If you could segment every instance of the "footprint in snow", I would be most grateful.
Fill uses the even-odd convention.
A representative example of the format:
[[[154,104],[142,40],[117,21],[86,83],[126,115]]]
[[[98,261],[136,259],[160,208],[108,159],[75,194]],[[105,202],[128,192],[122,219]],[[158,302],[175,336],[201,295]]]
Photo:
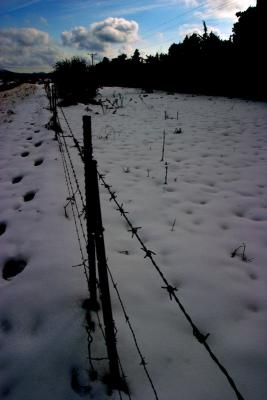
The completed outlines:
[[[15,184],[20,182],[23,178],[23,176],[21,175],[19,175],[15,177],[12,179],[12,184]]]
[[[23,258],[17,257],[19,258],[11,258],[7,259],[5,263],[2,271],[2,275],[3,279],[8,280],[21,273],[25,268],[27,264],[27,261]]]
[[[25,151],[21,153],[21,157],[27,157],[30,153],[27,151]]]
[[[7,226],[8,225],[4,222],[0,222],[0,236],[4,234],[6,230]]]
[[[37,142],[33,145],[36,147],[38,147],[42,145],[43,141],[38,141],[40,142]]]
[[[33,200],[33,199],[35,196],[36,192],[34,191],[30,191],[26,193],[23,197],[25,202],[29,202],[29,201]]]
[[[246,307],[247,309],[248,310],[254,313],[256,313],[260,311],[260,308],[258,304],[255,303],[257,302],[252,302],[248,303]]]
[[[44,160],[42,159],[44,158],[39,158],[40,159],[36,159],[34,162],[34,166],[38,166],[42,164]]]
[[[9,319],[5,317],[3,317],[0,321],[0,329],[3,333],[8,334],[13,330],[13,326]]]
[[[6,383],[8,384],[4,384],[0,389],[0,397],[4,399],[5,398],[9,398],[12,392],[13,388],[13,384],[11,383]]]

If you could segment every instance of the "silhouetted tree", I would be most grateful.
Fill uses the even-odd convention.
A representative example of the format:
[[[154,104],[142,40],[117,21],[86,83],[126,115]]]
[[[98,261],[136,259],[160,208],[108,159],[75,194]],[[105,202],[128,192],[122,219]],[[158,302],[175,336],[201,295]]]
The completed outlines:
[[[85,59],[77,57],[73,57],[72,59],[66,59],[59,61],[54,65],[53,78],[56,85],[59,97],[62,98],[65,104],[73,104],[79,102],[87,102],[96,95],[98,85],[97,84],[92,68],[88,66]]]
[[[138,49],[137,48],[134,52],[133,56],[131,58],[132,63],[137,64],[141,62],[141,57],[140,53]]]

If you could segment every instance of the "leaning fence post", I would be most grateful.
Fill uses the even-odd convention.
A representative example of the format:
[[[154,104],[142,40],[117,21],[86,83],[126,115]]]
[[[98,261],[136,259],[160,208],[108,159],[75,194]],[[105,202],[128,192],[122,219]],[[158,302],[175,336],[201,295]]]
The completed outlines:
[[[88,235],[89,280],[90,298],[96,301],[96,274],[95,263],[97,258],[98,273],[100,294],[105,331],[105,339],[109,361],[110,376],[107,382],[111,388],[127,391],[128,389],[126,383],[121,377],[120,372],[119,361],[116,344],[115,324],[114,326],[110,294],[107,267],[102,220],[98,182],[97,163],[93,158],[91,120],[91,116],[83,116],[84,155],[85,168],[86,198],[86,212]]]
[[[96,264],[95,243],[96,221],[96,212],[94,208],[93,189],[93,180],[94,182],[92,165],[93,161],[92,146],[91,121],[91,116],[83,116],[83,130],[84,152],[84,162],[85,184],[85,197],[86,199],[85,210],[87,229],[87,249],[89,269],[89,280],[90,302],[90,309],[98,309],[96,283]]]
[[[97,162],[93,159],[92,164],[94,180],[94,185],[93,192],[95,200],[96,228],[95,241],[98,267],[99,285],[105,331],[105,338],[109,362],[110,374],[109,385],[113,388],[128,392],[127,384],[121,376],[120,373],[119,361],[116,344],[115,325],[114,325],[110,295],[105,247],[102,220],[100,198],[99,193],[97,169]]]

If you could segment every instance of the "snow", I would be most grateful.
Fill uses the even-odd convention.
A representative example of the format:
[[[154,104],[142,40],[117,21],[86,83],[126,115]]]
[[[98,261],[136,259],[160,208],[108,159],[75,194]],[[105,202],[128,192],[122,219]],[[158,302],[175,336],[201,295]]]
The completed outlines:
[[[267,325],[266,257],[267,205],[266,169],[267,153],[267,107],[264,103],[225,98],[171,94],[156,92],[144,96],[139,89],[103,88],[99,96],[104,101],[103,106],[81,104],[63,109],[77,138],[82,139],[82,115],[92,115],[94,155],[107,182],[117,191],[119,202],[123,204],[134,226],[143,226],[139,232],[148,247],[156,253],[155,258],[170,283],[178,289],[177,295],[203,333],[210,333],[208,343],[232,376],[245,399],[261,400],[266,398],[267,357],[265,352]],[[18,87],[13,97],[1,98],[0,199],[0,223],[7,228],[0,237],[0,263],[2,271],[8,259],[20,259],[27,263],[22,272],[8,280],[1,279],[0,308],[0,398],[19,399],[80,399],[71,384],[71,370],[78,369],[80,383],[86,386],[87,346],[82,302],[87,296],[86,282],[81,269],[71,267],[81,262],[72,218],[64,215],[67,193],[59,150],[52,131],[45,128],[50,116],[42,87],[33,87],[27,97]],[[101,186],[101,199],[108,263],[123,298],[160,399],[217,400],[234,399],[235,395],[224,377],[192,334],[192,330],[176,305],[169,297],[159,276],[131,234],[105,189]],[[115,293],[111,290],[114,316],[118,333],[118,348],[131,390],[132,399],[154,399],[153,394],[143,372]],[[71,140],[66,139],[83,189],[83,167]],[[106,399],[104,386],[99,381],[90,383],[91,390],[87,398]],[[94,336],[93,351],[98,357],[106,353],[100,336],[97,332]],[[231,253],[244,243],[246,260],[242,260],[242,249],[232,258]],[[108,367],[102,361],[97,367],[101,378]],[[163,130],[166,134],[165,155],[161,163]],[[105,108],[117,98],[123,108]],[[34,198],[24,202],[24,195],[34,191]],[[59,110],[60,121],[65,132],[69,131]],[[168,165],[168,180],[164,185],[166,161]],[[11,181],[18,176],[23,177],[17,184]],[[34,166],[36,160],[43,160],[40,165]],[[115,392],[111,398],[119,398]]]

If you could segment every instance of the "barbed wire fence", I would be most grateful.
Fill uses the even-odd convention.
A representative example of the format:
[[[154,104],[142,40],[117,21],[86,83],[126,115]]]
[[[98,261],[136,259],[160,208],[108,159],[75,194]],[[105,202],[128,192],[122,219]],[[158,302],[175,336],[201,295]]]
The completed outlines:
[[[102,301],[102,311],[97,300],[97,292],[101,294],[98,297],[102,300],[107,294],[108,288],[101,288],[101,273],[99,270],[99,279],[95,278],[96,291],[92,294],[92,290],[90,257],[91,251],[96,252],[98,264],[102,264],[106,270],[113,288],[123,312],[126,322],[130,330],[137,353],[140,359],[140,365],[143,369],[153,392],[155,399],[159,399],[157,392],[139,344],[132,324],[128,315],[126,306],[119,291],[118,286],[108,265],[104,247],[104,239],[98,186],[97,163],[92,157],[91,134],[90,130],[91,122],[88,118],[84,118],[84,146],[81,146],[79,142],[74,135],[63,109],[57,105],[56,92],[54,87],[45,90],[49,100],[50,109],[52,114],[48,127],[55,131],[55,140],[57,140],[62,160],[63,167],[68,196],[64,207],[65,217],[69,219],[68,210],[70,208],[74,223],[78,244],[80,256],[80,262],[72,267],[82,267],[86,280],[90,297],[86,305],[86,323],[85,327],[87,334],[88,360],[88,366],[89,376],[92,380],[97,379],[98,374],[96,366],[96,362],[109,362],[109,375],[106,380],[110,393],[114,390],[117,390],[120,400],[124,397],[131,399],[129,388],[125,371],[120,357],[116,349],[117,337],[117,329],[111,313],[112,323],[111,331],[114,328],[114,338],[115,354],[110,354],[110,345],[108,337],[111,333],[107,330],[105,316],[101,317],[101,313],[105,307]],[[82,185],[77,174],[67,140],[71,138],[85,166],[85,195],[83,194]],[[97,326],[106,344],[107,354],[102,357],[96,357],[93,353],[94,331],[97,324]],[[89,211],[97,216],[93,223],[93,230],[85,229],[89,219],[90,221]],[[63,132],[58,114],[59,109],[65,122],[69,132]],[[86,194],[87,189],[94,192],[93,201],[91,200],[88,209],[88,204]],[[90,237],[94,239],[94,248],[88,249],[88,244]],[[92,312],[95,312],[96,325],[92,319]],[[88,168],[88,159],[89,161],[89,181],[86,175]],[[89,148],[89,157],[85,157]],[[86,188],[86,184],[90,184],[90,188]],[[114,375],[114,369],[119,368]],[[90,207],[94,207],[94,209],[89,210]],[[99,260],[99,252],[101,255]]]
[[[177,295],[178,288],[171,285],[155,258],[156,253],[150,249],[148,249],[139,233],[142,227],[134,225],[124,207],[123,203],[119,202],[117,192],[113,190],[111,185],[106,182],[105,175],[99,172],[96,161],[93,159],[98,180],[106,190],[120,215],[126,221],[131,237],[136,239],[144,253],[144,257],[150,261],[164,284],[161,288],[165,290],[170,300],[175,302],[192,329],[192,335],[204,348],[207,352],[212,360],[226,378],[235,395],[238,400],[245,400],[238,388],[232,376],[213,351],[207,341],[210,334],[204,334],[194,321],[190,314]],[[85,150],[85,146],[82,146],[74,134],[63,110],[61,106],[59,108],[69,131],[67,136],[63,134],[57,114],[56,104],[52,111],[56,114],[53,118],[55,130],[58,130],[55,135],[59,143],[60,149],[64,148],[65,154],[63,164],[64,172],[66,169],[66,183],[69,192],[69,196],[67,205],[71,205],[75,226],[84,226],[80,218],[84,215],[87,219],[86,205],[83,199],[79,183],[66,141],[66,137],[71,138],[73,144],[76,148],[83,163],[86,163]],[[117,284],[108,265],[105,257],[104,263],[115,293],[121,306],[124,317],[133,339],[140,360],[140,364],[143,368],[156,400],[160,399],[147,367],[147,363],[142,353],[135,334],[133,326],[131,322]],[[89,289],[90,291],[90,267],[88,264],[88,260],[80,250],[81,256],[82,263],[78,265],[83,266]],[[100,330],[106,341],[105,331],[101,322],[98,309],[95,309]],[[90,369],[93,369],[92,363],[95,359],[90,356],[92,340],[91,333],[88,333],[90,340],[90,345],[88,348]],[[120,376],[125,383],[126,376],[121,366],[121,362],[117,354],[117,359],[120,371]],[[103,230],[100,206],[100,200],[98,206],[100,213],[100,223],[98,235],[103,236]],[[74,186],[68,176],[70,171],[66,166],[66,154],[68,159],[71,171],[74,181]],[[81,212],[77,209],[76,198],[79,194],[81,202],[83,208]],[[84,232],[82,229],[82,238],[87,247],[87,240]],[[77,233],[79,246],[81,250],[81,236]],[[124,388],[124,392],[130,397],[129,391]],[[121,387],[119,387],[119,395],[122,395]],[[86,116],[88,124],[90,117]],[[100,282],[96,281],[97,288]],[[53,95],[51,89],[49,93]],[[90,143],[91,148],[93,143]]]

